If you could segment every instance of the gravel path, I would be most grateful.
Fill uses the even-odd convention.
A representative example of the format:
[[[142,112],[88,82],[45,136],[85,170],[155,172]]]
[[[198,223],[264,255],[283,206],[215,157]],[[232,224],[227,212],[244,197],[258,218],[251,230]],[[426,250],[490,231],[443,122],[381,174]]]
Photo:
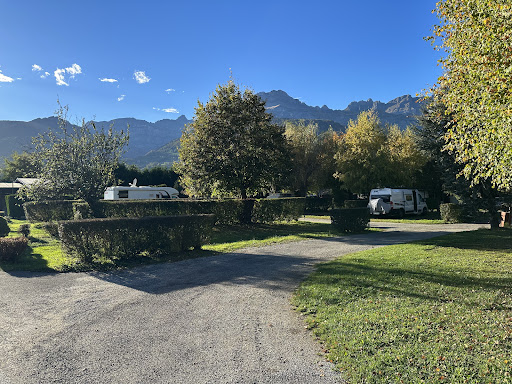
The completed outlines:
[[[238,252],[174,263],[147,266],[127,271],[107,273],[70,273],[66,274],[0,273],[0,384],[63,383],[338,383],[343,380],[319,354],[321,348],[305,328],[299,315],[292,310],[289,300],[294,289],[312,270],[315,263],[329,260],[346,253],[464,230],[476,229],[476,225],[416,225],[377,223],[385,232],[282,244],[242,250]]]

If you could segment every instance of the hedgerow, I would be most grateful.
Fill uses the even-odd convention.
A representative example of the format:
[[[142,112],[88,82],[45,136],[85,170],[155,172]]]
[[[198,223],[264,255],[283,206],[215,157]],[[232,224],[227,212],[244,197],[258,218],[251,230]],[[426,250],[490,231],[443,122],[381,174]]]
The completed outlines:
[[[143,255],[157,255],[186,250],[190,248],[200,248],[209,237],[214,221],[214,215],[192,215],[188,216],[166,216],[115,218],[92,219],[69,221],[60,221],[58,225],[60,241],[65,252],[76,257],[80,262],[89,263],[94,262],[96,258],[107,259],[125,259]]]
[[[0,261],[14,261],[24,252],[28,245],[28,240],[26,237],[22,237],[8,238],[0,237]]]
[[[331,220],[332,225],[338,229],[344,232],[358,232],[362,231],[367,228],[370,220],[370,214],[368,208],[344,208],[342,209],[335,209],[330,212]]]

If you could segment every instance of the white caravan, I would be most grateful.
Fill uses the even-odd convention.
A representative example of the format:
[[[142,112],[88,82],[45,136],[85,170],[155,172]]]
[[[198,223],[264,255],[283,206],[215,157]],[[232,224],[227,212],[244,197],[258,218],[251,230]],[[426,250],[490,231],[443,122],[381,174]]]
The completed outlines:
[[[173,199],[179,197],[179,193],[176,189],[169,187],[159,187],[137,186],[137,179],[134,179],[133,183],[129,183],[130,186],[114,186],[106,188],[104,194],[104,200],[142,200],[165,199]]]
[[[395,215],[402,217],[406,214],[426,214],[428,210],[424,194],[416,189],[403,189],[382,188],[378,189],[371,189],[368,206],[371,215]]]

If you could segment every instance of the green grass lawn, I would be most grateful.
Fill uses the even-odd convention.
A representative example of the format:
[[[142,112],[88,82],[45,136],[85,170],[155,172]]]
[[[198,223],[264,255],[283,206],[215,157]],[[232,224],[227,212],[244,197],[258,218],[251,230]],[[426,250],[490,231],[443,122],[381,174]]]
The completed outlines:
[[[147,256],[135,257],[129,260],[104,260],[91,265],[80,264],[74,259],[69,257],[62,253],[59,241],[50,237],[40,223],[32,224],[30,238],[29,247],[17,262],[0,262],[0,269],[7,271],[21,270],[32,271],[64,272],[71,271],[84,271],[98,269],[127,268],[139,265],[160,262],[177,261],[192,258],[212,255],[218,253],[231,252],[241,248],[267,245],[273,243],[303,240],[304,239],[343,235],[332,228],[330,224],[320,223],[292,222],[291,223],[280,223],[269,225],[260,225],[221,227],[214,227],[210,242],[203,246],[202,250],[198,250],[176,253],[158,257]],[[28,222],[13,219],[10,224],[11,232],[8,237],[21,236],[17,231],[20,225]]]
[[[440,217],[439,212],[430,212],[425,215],[406,215],[405,219],[401,219],[390,217],[383,217],[385,218],[373,217],[371,218],[371,222],[393,222],[398,223],[421,224],[444,224],[445,222]],[[305,218],[320,219],[331,219],[328,213],[321,215],[305,215]]]
[[[306,318],[307,325],[324,344],[327,356],[351,383],[512,383],[512,229],[495,230],[484,230],[454,234],[415,243],[385,247],[344,256],[332,262],[323,264],[303,283],[294,296],[293,302]]]

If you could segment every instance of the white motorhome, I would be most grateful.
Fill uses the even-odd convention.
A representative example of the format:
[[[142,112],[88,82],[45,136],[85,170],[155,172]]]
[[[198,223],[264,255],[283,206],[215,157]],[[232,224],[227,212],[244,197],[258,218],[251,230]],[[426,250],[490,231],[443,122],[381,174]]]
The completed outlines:
[[[179,193],[176,189],[169,187],[160,187],[138,186],[131,185],[133,186],[119,186],[107,187],[104,193],[104,200],[143,200],[166,199],[171,199],[178,198]]]
[[[406,214],[426,214],[428,210],[425,198],[425,194],[415,189],[403,189],[382,188],[378,189],[371,189],[368,206],[371,215],[395,215],[402,217]]]

